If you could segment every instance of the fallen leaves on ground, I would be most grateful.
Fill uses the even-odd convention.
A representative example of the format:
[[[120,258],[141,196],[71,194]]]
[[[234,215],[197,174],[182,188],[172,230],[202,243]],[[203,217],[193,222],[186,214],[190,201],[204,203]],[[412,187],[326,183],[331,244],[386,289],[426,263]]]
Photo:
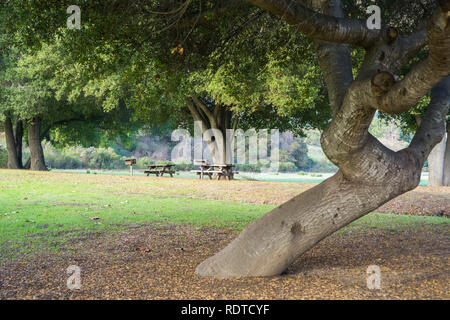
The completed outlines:
[[[87,235],[87,239],[72,241],[57,254],[48,253],[37,256],[24,256],[17,260],[4,263],[0,268],[0,299],[446,299],[450,299],[448,251],[450,246],[447,227],[443,229],[416,228],[393,233],[388,230],[368,230],[364,232],[345,232],[331,236],[301,257],[281,276],[262,278],[239,278],[224,280],[198,277],[194,275],[195,267],[202,261],[220,250],[237,235],[236,231],[208,228],[198,228],[184,225],[168,226],[154,224],[142,226],[136,226],[118,234]],[[381,290],[369,290],[366,285],[367,269],[368,265],[378,265],[381,269]],[[81,267],[81,290],[69,290],[66,285],[68,276],[66,270],[71,264]]]

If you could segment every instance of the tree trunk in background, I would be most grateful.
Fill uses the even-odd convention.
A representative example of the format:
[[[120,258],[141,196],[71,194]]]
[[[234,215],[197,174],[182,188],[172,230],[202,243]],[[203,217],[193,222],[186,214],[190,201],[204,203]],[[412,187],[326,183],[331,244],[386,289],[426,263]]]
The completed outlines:
[[[214,141],[207,141],[206,144],[211,155],[214,164],[226,164],[226,133],[219,129],[217,129],[221,132],[222,138],[223,143],[217,143],[216,140],[221,138],[216,137],[219,133],[218,130],[216,135],[215,137],[214,135]]]
[[[28,158],[28,159],[24,166],[23,165],[24,169],[30,170],[31,164],[31,158]]]
[[[228,129],[236,128],[237,124],[237,117],[234,118],[233,126],[232,123],[233,113],[226,106],[218,105],[209,106],[200,99],[196,97],[187,100],[187,106],[195,122],[196,121],[200,121],[202,125],[202,130],[203,138],[209,150],[214,164],[226,164],[227,160],[226,131]]]
[[[8,157],[7,167],[10,169],[20,169],[20,165],[18,160],[15,140],[13,128],[11,118],[7,116],[5,120],[4,126],[5,130],[5,136],[7,149]]]
[[[443,186],[444,180],[444,160],[446,144],[445,136],[438,145],[434,147],[428,158],[428,167],[429,173],[428,186]]]
[[[447,136],[445,153],[444,158],[444,178],[443,185],[446,186],[450,186],[450,123],[447,123]]]
[[[21,120],[16,120],[15,125],[15,132],[14,137],[15,135],[15,143],[16,151],[18,162],[20,168],[23,168],[23,159],[22,155],[23,139],[24,132],[23,127],[23,121]]]
[[[31,121],[29,122],[28,129],[28,140],[30,151],[30,158],[31,162],[30,165],[30,169],[36,171],[43,171],[47,170],[45,164],[44,155],[41,143],[41,139],[40,130],[41,123],[40,118],[36,117]]]

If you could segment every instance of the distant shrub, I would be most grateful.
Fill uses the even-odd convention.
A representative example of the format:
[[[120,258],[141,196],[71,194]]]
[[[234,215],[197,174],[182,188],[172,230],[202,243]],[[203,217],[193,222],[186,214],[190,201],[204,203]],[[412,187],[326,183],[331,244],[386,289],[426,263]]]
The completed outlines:
[[[48,142],[44,142],[43,145],[44,152],[46,165],[50,168],[65,169],[75,169],[81,167],[81,162],[79,158],[69,154],[64,153],[61,151],[56,149]]]
[[[154,164],[154,161],[147,157],[142,157],[136,161],[136,167],[139,169],[146,169],[148,165],[153,164]]]
[[[43,143],[43,147],[46,163],[49,168],[64,169],[79,169],[83,168],[92,169],[105,169],[109,170],[126,168],[123,158],[115,153],[113,149],[109,148],[106,149],[102,148],[92,148],[73,147],[62,150],[54,148],[50,142],[44,141]]]
[[[259,164],[239,164],[235,165],[235,171],[250,172],[260,172],[261,170],[261,165]]]
[[[0,147],[0,168],[5,168],[7,167],[8,155],[6,149],[4,149],[1,145]]]
[[[112,148],[105,149],[103,148],[99,148],[93,150],[89,163],[90,168],[103,169],[122,169],[126,168],[124,161],[120,156],[116,154]]]
[[[235,169],[238,171],[247,172],[254,172],[258,173],[262,171],[262,169],[267,169],[271,167],[271,162],[270,162],[266,160],[261,160],[256,164],[239,164],[235,165]],[[278,168],[279,172],[296,172],[298,169],[296,165],[292,162],[288,161],[284,162],[280,162]]]
[[[312,168],[311,167],[311,171],[317,172],[321,172],[328,173],[336,172],[338,168],[332,163],[328,161],[319,161],[321,162],[316,162]]]
[[[280,162],[279,167],[279,172],[294,172],[298,170],[298,169],[294,163],[292,162]]]
[[[192,162],[188,161],[183,161],[179,163],[176,163],[175,165],[175,169],[179,171],[186,171],[193,170],[194,168],[194,164]]]

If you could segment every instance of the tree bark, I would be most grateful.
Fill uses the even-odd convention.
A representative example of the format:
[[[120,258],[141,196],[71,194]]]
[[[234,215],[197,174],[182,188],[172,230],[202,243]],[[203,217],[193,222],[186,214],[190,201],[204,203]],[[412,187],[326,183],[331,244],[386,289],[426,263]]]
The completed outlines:
[[[429,173],[428,184],[430,186],[444,186],[444,166],[446,142],[445,136],[433,149],[428,158],[428,169]]]
[[[24,169],[29,170],[30,170],[31,166],[31,158],[28,158],[28,159],[24,166],[23,165]]]
[[[197,275],[212,276],[222,278],[248,276],[271,276],[280,274],[300,255],[311,248],[321,240],[355,220],[379,207],[399,192],[392,186],[385,188],[381,186],[375,188],[369,185],[363,185],[349,181],[343,176],[342,171],[315,187],[299,195],[273,210],[256,221],[241,233],[237,238],[218,254],[199,265],[196,270]]]
[[[353,80],[352,65],[350,50],[349,46],[345,44],[334,43],[317,40],[315,40],[315,48],[318,58],[318,62],[324,76],[326,87],[329,88],[329,99],[332,112],[336,114],[341,106],[347,90],[350,86]],[[330,1],[326,0],[308,0],[310,6],[321,13],[331,15],[336,17],[343,18],[344,16],[341,0],[334,0]],[[339,60],[339,64],[335,62]]]
[[[444,158],[444,178],[443,185],[446,186],[450,186],[450,123],[447,123],[447,133],[446,146]]]
[[[14,137],[15,135],[15,141],[16,151],[19,167],[19,168],[23,168],[23,155],[22,151],[23,145],[23,137],[24,133],[23,126],[23,121],[18,119],[17,119],[15,123],[15,132]]]
[[[225,164],[227,160],[226,133],[226,129],[231,129],[232,112],[225,107],[218,105],[214,105],[212,110],[202,101],[198,97],[194,97],[187,100],[187,104],[194,121],[200,121],[202,124],[202,134],[212,158],[214,164]]]
[[[28,125],[28,140],[30,151],[30,169],[34,171],[43,171],[47,170],[45,164],[44,155],[41,143],[41,138],[40,131],[41,121],[39,117],[36,117],[30,121]]]
[[[6,116],[5,123],[4,122],[6,144],[8,156],[7,168],[12,169],[20,169],[20,165],[17,154],[16,144],[11,118],[12,117]]]

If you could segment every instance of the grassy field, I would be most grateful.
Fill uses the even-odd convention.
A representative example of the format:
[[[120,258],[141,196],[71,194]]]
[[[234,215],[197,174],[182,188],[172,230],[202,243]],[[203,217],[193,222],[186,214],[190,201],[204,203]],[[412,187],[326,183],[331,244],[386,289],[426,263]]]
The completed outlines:
[[[395,213],[372,213],[358,220],[321,242],[294,262],[284,274],[277,277],[222,280],[196,277],[194,271],[199,263],[217,252],[235,238],[244,227],[258,217],[297,194],[317,184],[311,183],[249,181],[215,181],[181,178],[164,178],[118,175],[0,170],[0,300],[5,299],[448,299],[448,253],[450,233],[449,219],[444,216],[411,216],[397,213],[426,214],[431,211],[450,213],[450,188],[421,187],[401,197],[382,210]],[[366,286],[366,267],[373,264],[380,265],[382,274],[382,290],[368,290]],[[71,265],[79,266],[82,271],[81,290],[67,289],[67,268]]]
[[[293,194],[306,190],[314,184],[289,184],[246,181],[199,181],[194,179],[133,177],[118,175],[85,175],[56,172],[33,172],[0,170],[0,259],[4,260],[22,254],[44,251],[59,251],[65,242],[87,233],[108,233],[123,230],[132,225],[156,222],[170,224],[190,224],[197,227],[214,227],[232,230],[240,230],[255,219],[289,198]],[[406,216],[387,214],[371,214],[355,222],[347,228],[357,231],[376,228],[388,228],[394,231],[419,225],[439,226],[448,225],[448,218]],[[273,192],[273,188],[282,185],[287,193],[283,192],[278,195]],[[251,203],[254,199],[258,199],[258,203]]]

